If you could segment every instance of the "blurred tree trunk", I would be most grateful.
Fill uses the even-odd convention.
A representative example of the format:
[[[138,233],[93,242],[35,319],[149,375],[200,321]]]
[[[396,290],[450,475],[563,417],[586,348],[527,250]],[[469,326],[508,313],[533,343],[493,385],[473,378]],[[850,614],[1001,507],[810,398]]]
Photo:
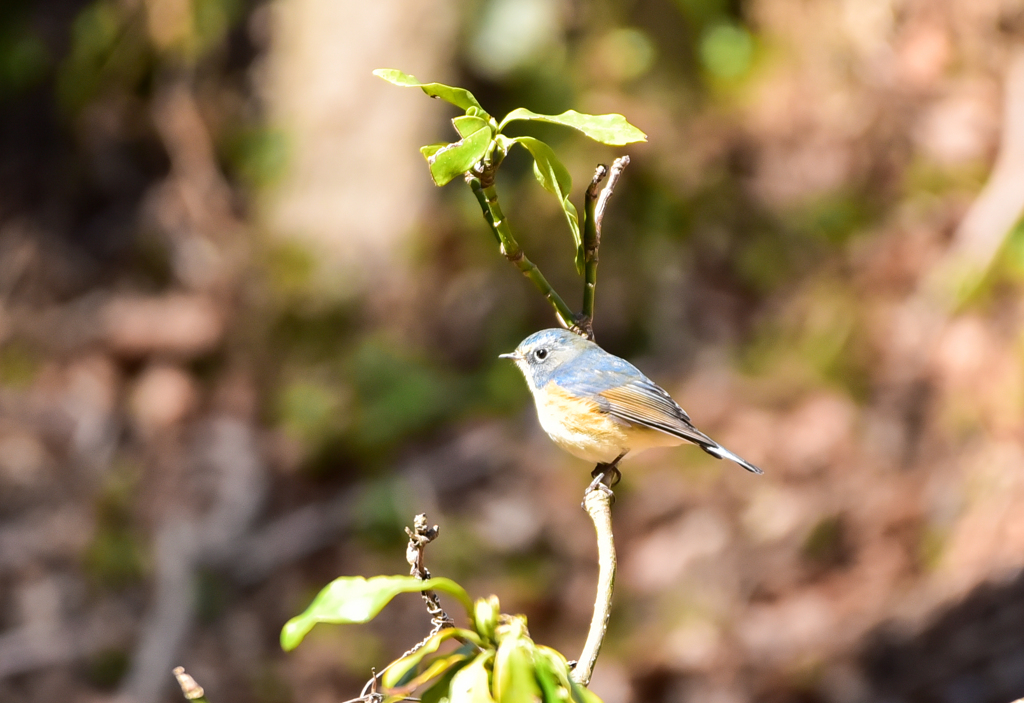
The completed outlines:
[[[438,104],[423,100],[421,95],[396,93],[390,86],[370,74],[375,67],[399,67],[431,81],[450,78],[458,20],[451,4],[438,0],[382,0],[374,3],[340,2],[336,0],[285,0],[272,8],[278,14],[267,68],[268,110],[272,122],[285,131],[288,154],[287,172],[268,198],[265,224],[284,237],[295,237],[316,256],[323,280],[338,281],[340,269],[350,285],[357,287],[394,265],[395,256],[420,218],[433,188],[422,163],[409,157],[422,145],[434,141],[443,124],[445,111]]]

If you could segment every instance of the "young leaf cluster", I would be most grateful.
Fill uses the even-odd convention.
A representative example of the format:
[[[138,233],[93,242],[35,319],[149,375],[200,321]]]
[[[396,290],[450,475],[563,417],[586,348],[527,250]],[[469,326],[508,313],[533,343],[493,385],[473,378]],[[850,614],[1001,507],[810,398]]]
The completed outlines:
[[[612,146],[621,146],[646,140],[646,135],[619,114],[589,115],[570,110],[557,115],[539,114],[524,108],[516,108],[499,121],[487,113],[473,95],[467,90],[438,83],[422,83],[412,76],[395,69],[376,69],[374,74],[395,85],[421,88],[427,95],[444,100],[464,110],[466,114],[454,118],[452,122],[460,138],[454,142],[433,144],[422,147],[421,152],[426,158],[432,179],[439,187],[469,172],[481,175],[488,183],[493,181],[493,174],[515,144],[525,147],[534,160],[534,174],[542,186],[556,197],[563,211],[576,247],[575,265],[579,274],[584,275],[584,251],[578,212],[569,198],[572,182],[571,175],[548,144],[530,136],[510,137],[502,133],[510,123],[518,121],[538,121],[574,128],[593,140]]]
[[[381,695],[385,703],[407,700],[414,694],[425,703],[602,703],[597,696],[570,678],[570,665],[561,654],[550,648],[534,643],[527,630],[525,617],[501,614],[496,595],[472,602],[463,588],[449,579],[435,578],[424,581],[410,576],[380,576],[367,579],[360,577],[340,577],[323,589],[304,612],[287,623],[281,633],[282,646],[287,650],[295,648],[316,623],[365,623],[377,615],[390,600],[400,593],[430,589],[449,594],[464,606],[470,628],[445,628],[434,633],[408,654],[388,665],[381,676]]]

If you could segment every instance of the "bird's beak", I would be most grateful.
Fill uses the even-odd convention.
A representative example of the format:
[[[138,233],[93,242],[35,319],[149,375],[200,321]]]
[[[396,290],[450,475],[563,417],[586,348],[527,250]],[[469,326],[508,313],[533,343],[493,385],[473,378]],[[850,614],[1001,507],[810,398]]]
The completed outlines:
[[[497,358],[508,359],[515,361],[519,361],[522,360],[522,356],[518,352],[514,351],[513,352],[500,354]]]

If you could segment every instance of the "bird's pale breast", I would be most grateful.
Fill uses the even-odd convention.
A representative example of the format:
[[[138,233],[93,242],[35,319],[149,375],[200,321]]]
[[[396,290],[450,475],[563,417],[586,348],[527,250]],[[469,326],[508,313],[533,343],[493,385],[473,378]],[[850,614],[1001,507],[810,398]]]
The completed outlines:
[[[542,427],[555,443],[575,456],[588,461],[608,463],[626,451],[634,452],[657,446],[672,446],[682,442],[678,438],[643,427],[636,426],[601,411],[597,401],[588,398],[573,396],[553,381],[533,392],[539,420]]]

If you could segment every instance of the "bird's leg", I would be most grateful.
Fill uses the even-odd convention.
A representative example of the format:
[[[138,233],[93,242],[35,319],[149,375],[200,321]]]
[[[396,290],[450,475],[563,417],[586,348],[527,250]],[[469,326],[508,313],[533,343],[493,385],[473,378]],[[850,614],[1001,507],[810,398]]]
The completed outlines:
[[[611,498],[615,497],[611,489],[621,480],[621,473],[618,469],[617,464],[628,452],[624,451],[611,462],[607,463],[598,463],[592,473],[593,480],[584,493],[585,496],[594,490],[600,490],[606,492]]]
[[[621,480],[621,472],[618,470],[617,465],[627,453],[628,450],[622,452],[612,461],[608,463],[598,463],[592,473],[592,477],[596,479],[600,477],[607,480],[602,481],[610,488],[613,487]]]

